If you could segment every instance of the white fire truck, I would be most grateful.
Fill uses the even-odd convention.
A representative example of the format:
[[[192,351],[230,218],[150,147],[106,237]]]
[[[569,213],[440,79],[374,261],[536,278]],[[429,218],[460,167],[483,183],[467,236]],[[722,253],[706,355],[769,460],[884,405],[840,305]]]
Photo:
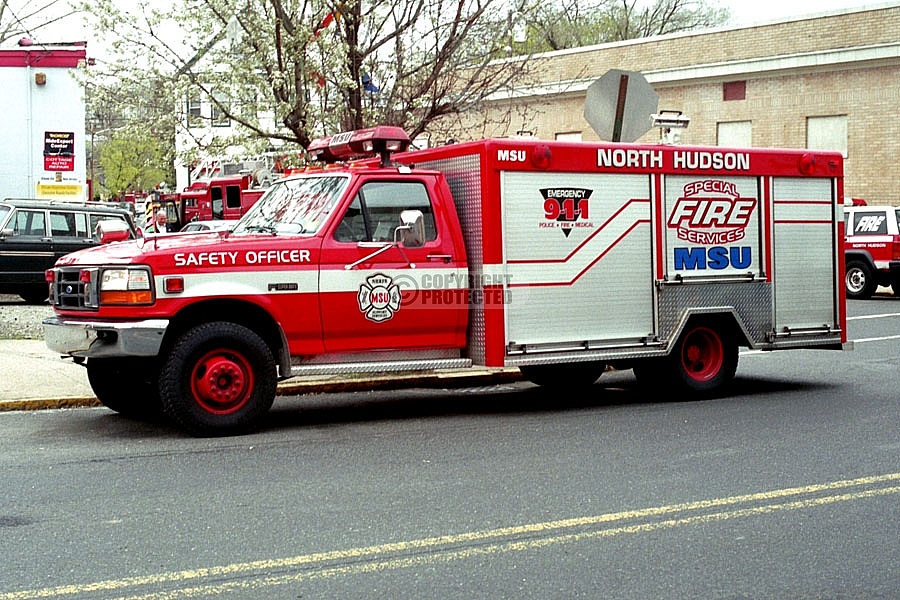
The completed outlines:
[[[406,152],[410,140],[400,128],[381,126],[315,141],[308,152],[330,164],[277,180],[231,232],[166,236],[113,243],[64,256],[48,274],[55,316],[44,322],[47,346],[86,365],[91,388],[105,405],[128,416],[161,410],[193,436],[236,434],[254,429],[274,402],[278,378],[317,374],[478,367],[518,367],[529,381],[563,388],[594,383],[608,366],[633,369],[639,381],[690,397],[718,395],[735,376],[739,346],[765,351],[810,348],[838,350],[847,347],[842,255],[843,164],[841,154],[815,151],[490,139]]]

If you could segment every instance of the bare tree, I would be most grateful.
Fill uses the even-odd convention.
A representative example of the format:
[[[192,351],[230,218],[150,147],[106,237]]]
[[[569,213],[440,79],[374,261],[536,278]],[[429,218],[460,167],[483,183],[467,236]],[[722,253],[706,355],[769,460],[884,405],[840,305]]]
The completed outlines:
[[[104,65],[106,72],[135,81],[141,72],[157,80],[168,75],[173,91],[185,98],[198,90],[216,106],[216,112],[259,139],[307,146],[311,139],[336,131],[381,123],[402,126],[413,136],[426,131],[433,119],[465,110],[487,96],[512,85],[524,72],[527,61],[517,60],[498,66],[491,61],[508,53],[506,39],[508,0],[397,0],[387,1],[273,0],[247,0],[237,5],[232,0],[199,0],[165,13],[143,9],[130,13],[112,0],[92,0],[81,7],[95,16],[97,28],[115,39],[112,46],[129,61]],[[183,44],[166,28],[178,22]]]
[[[532,52],[550,51],[666,34],[716,26],[726,22],[730,15],[728,10],[711,6],[704,0],[656,0],[650,3],[633,0],[556,0],[556,2],[540,3],[532,14],[533,21],[525,23],[528,31],[527,49]]]
[[[550,5],[540,0],[246,0],[185,0],[170,10],[159,11],[142,4],[125,7],[113,0],[84,0],[81,9],[94,15],[94,29],[112,38],[112,47],[127,60],[104,65],[105,72],[136,87],[145,79],[161,87],[160,99],[181,107],[198,93],[214,105],[217,117],[240,125],[238,138],[196,138],[194,146],[202,152],[215,152],[214,144],[264,149],[273,145],[307,147],[312,138],[380,123],[404,127],[413,137],[426,133],[437,139],[455,121],[487,99],[529,84],[530,55],[538,51],[608,40],[696,27],[711,19],[702,0],[659,0],[648,9],[637,10],[635,0],[558,0]],[[566,25],[582,27],[577,36],[554,38]],[[512,124],[528,117],[517,113],[505,117]]]
[[[21,8],[17,8],[17,3],[12,3],[8,0],[0,0],[0,43],[13,38],[21,36],[34,37],[41,29],[65,20],[69,19],[79,11],[71,8],[67,0],[46,0],[42,2],[25,2]]]

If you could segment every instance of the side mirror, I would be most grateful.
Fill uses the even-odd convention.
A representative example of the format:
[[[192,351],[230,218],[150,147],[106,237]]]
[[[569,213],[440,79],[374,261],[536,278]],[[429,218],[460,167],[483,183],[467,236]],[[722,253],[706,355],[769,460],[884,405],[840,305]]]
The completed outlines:
[[[402,243],[403,246],[411,248],[424,246],[425,240],[424,217],[420,210],[407,210],[401,212],[400,217],[401,224],[397,229],[397,235],[396,240]]]
[[[131,232],[128,226],[124,221],[117,219],[106,219],[98,222],[96,228],[96,238],[99,240],[100,244],[104,244],[119,241],[126,240],[131,237]]]
[[[6,238],[13,237],[15,231],[11,228],[4,228],[0,233],[0,238]]]

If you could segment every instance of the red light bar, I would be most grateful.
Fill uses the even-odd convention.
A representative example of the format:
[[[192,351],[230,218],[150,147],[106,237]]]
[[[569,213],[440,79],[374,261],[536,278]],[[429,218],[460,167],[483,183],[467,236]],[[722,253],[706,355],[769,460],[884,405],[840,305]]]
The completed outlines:
[[[332,136],[315,140],[311,142],[307,149],[307,153],[312,160],[331,162],[376,156],[381,155],[383,165],[389,162],[390,153],[405,151],[411,142],[407,134],[402,128],[393,126],[377,126],[365,129],[340,133]]]

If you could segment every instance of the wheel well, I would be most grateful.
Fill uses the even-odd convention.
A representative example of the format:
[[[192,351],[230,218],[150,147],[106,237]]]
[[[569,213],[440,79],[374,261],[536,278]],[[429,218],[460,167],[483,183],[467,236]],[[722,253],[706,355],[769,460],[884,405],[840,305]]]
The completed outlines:
[[[740,325],[736,316],[733,312],[723,312],[719,313],[712,313],[694,314],[690,316],[680,330],[676,339],[680,339],[684,332],[692,328],[700,326],[706,326],[720,333],[723,339],[732,339],[740,346],[751,347],[751,341],[749,336],[742,326]]]
[[[280,356],[283,345],[282,334],[279,326],[268,312],[259,306],[250,302],[232,299],[216,299],[196,303],[184,308],[172,318],[163,343],[163,349],[167,350],[186,330],[203,323],[217,321],[224,321],[242,325],[259,334],[271,350],[277,361]]]
[[[875,267],[874,261],[870,253],[866,251],[854,250],[856,251],[845,251],[845,264],[852,260],[859,260],[864,262],[870,266],[874,271]]]

